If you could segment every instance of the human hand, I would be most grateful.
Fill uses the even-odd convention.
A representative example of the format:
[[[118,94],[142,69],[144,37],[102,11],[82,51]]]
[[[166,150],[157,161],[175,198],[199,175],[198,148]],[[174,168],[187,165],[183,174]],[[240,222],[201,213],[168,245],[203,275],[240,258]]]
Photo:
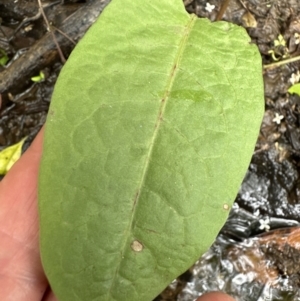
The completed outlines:
[[[58,301],[49,287],[48,282],[43,270],[40,257],[39,246],[39,225],[38,216],[37,193],[38,171],[42,150],[43,131],[42,129],[30,147],[15,164],[9,172],[0,183],[0,301]],[[232,298],[222,293],[214,292],[202,296],[196,301],[233,301]]]
[[[39,251],[39,246],[38,231],[39,227],[37,205],[37,182],[39,163],[41,158],[43,129],[38,135],[30,147],[16,163],[0,183],[0,291],[0,301],[57,301],[50,289],[42,268]]]

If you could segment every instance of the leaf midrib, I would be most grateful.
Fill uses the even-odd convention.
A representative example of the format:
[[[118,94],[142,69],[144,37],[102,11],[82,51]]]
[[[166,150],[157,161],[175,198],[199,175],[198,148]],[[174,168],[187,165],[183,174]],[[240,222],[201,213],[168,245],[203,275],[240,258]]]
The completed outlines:
[[[155,128],[152,137],[150,145],[142,173],[140,183],[136,192],[134,199],[131,218],[127,228],[125,237],[124,241],[114,275],[110,285],[109,292],[108,296],[112,296],[112,292],[114,287],[121,264],[123,258],[123,254],[126,248],[126,246],[132,226],[135,215],[136,210],[135,209],[139,200],[140,195],[142,187],[144,183],[149,165],[150,160],[153,150],[154,145],[158,134],[164,113],[168,100],[171,89],[174,83],[175,78],[177,73],[179,63],[182,57],[182,55],[186,47],[187,41],[194,24],[198,18],[196,15],[192,14],[186,26],[183,36],[180,41],[179,46],[174,62],[171,69],[170,74],[163,97],[161,100],[161,105],[158,114],[157,120],[155,124]]]

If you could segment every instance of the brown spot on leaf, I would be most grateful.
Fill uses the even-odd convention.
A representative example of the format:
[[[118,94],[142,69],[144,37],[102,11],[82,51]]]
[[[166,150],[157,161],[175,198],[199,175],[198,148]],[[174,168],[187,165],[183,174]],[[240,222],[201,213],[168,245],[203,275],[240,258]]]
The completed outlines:
[[[136,252],[140,252],[142,251],[144,247],[143,248],[142,242],[141,244],[138,240],[134,240],[131,245],[131,249]]]
[[[136,204],[139,197],[140,191],[141,190],[138,190],[135,195],[133,204],[132,211],[136,210],[135,209]]]
[[[224,205],[223,203],[223,209],[227,211],[228,209],[229,211],[229,206],[226,202]]]
[[[175,72],[177,68],[177,64],[174,64],[171,74],[171,77],[173,77]]]

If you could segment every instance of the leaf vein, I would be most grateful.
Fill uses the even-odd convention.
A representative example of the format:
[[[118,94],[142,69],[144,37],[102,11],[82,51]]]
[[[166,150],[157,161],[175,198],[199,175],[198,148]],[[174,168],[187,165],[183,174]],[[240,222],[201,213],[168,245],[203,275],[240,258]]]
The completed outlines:
[[[119,259],[109,290],[109,295],[112,295],[113,288],[117,278],[121,264],[124,251],[126,248],[126,246],[133,223],[136,209],[140,196],[141,190],[145,181],[150,160],[153,150],[156,139],[163,119],[163,115],[165,110],[171,89],[174,83],[175,78],[178,70],[178,65],[182,57],[184,51],[186,47],[188,38],[193,27],[197,19],[197,15],[191,15],[183,35],[180,41],[177,53],[170,74],[165,90],[165,92],[161,100],[161,104],[159,110],[157,119],[147,155],[142,173],[140,183],[133,199],[133,203],[131,219],[130,219],[126,233],[123,246],[121,249],[121,253]]]

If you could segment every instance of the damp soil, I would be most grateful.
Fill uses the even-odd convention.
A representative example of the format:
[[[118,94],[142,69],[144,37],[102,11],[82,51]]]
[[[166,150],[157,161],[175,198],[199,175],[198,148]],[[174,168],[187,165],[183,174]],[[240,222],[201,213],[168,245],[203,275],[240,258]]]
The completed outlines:
[[[262,70],[265,86],[265,113],[251,163],[230,214],[228,220],[210,250],[200,258],[198,262],[185,273],[173,281],[155,301],[192,300],[203,293],[214,290],[222,290],[232,295],[238,300],[300,300],[300,181],[299,176],[300,154],[300,97],[287,92],[289,87],[300,80],[300,63],[297,59],[300,54],[300,2],[296,0],[208,0],[184,0],[188,12],[212,20],[221,19],[245,27],[253,43],[258,46],[262,59]],[[105,0],[73,0],[41,2],[49,23],[46,23],[36,0],[26,0],[12,1],[0,0],[0,60],[7,55],[8,61],[4,66],[0,65],[0,150],[27,137],[23,151],[28,147],[45,121],[54,85],[58,75],[65,61],[76,44],[109,1]],[[46,76],[42,82],[34,82],[30,79],[41,72]],[[283,62],[295,58],[294,62]]]

